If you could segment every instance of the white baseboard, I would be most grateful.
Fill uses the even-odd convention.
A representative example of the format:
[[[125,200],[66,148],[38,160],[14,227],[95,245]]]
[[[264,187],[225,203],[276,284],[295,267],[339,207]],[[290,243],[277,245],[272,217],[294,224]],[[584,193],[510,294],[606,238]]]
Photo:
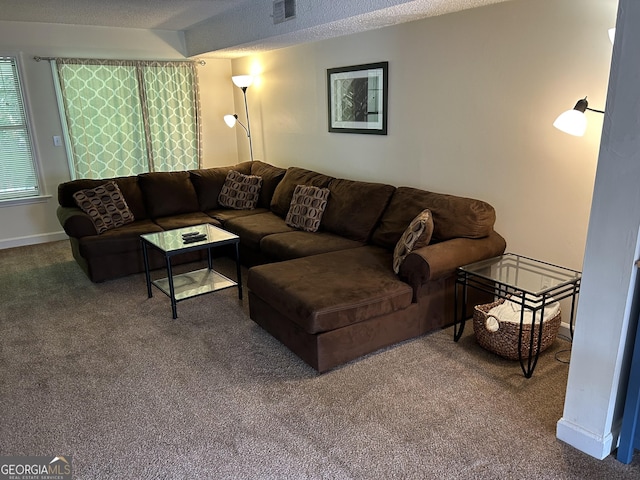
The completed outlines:
[[[556,437],[560,440],[595,458],[601,460],[610,455],[613,449],[613,435],[609,433],[603,436],[588,431],[575,424],[568,421],[563,417],[557,422],[556,433]]]
[[[567,339],[571,339],[570,325],[566,322],[561,322],[560,327],[558,333],[558,335],[563,337]]]
[[[0,249],[4,249],[50,242],[64,240],[68,239],[68,237],[63,230],[58,232],[52,232],[44,234],[32,235],[28,236],[5,239],[0,240]]]

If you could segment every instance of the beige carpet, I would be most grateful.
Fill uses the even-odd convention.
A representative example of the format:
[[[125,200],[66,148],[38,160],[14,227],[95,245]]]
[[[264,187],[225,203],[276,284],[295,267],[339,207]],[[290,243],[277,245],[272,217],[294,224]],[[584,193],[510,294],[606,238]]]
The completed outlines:
[[[95,285],[89,282],[72,259],[67,242],[0,250],[0,455],[71,455],[77,479],[599,479],[640,479],[640,454],[636,454],[631,465],[622,465],[611,456],[600,462],[555,439],[555,426],[562,413],[568,366],[555,358],[568,358],[568,343],[559,340],[542,356],[532,379],[525,379],[517,362],[502,360],[478,347],[469,328],[459,344],[453,343],[449,329],[381,351],[320,376],[247,318],[247,301],[240,302],[234,289],[179,302],[177,320],[172,320],[169,300],[158,291],[148,300],[143,274]],[[218,266],[233,276],[234,266],[223,258]]]

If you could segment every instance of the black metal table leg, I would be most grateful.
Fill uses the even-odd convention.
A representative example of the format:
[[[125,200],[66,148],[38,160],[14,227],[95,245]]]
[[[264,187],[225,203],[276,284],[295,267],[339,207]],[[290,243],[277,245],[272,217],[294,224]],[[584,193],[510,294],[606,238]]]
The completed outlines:
[[[235,242],[235,249],[237,277],[238,294],[240,301],[243,298],[242,287],[241,268],[239,250],[239,242]]]
[[[542,340],[544,311],[546,300],[544,301],[540,310],[540,322],[536,328],[536,316],[537,310],[532,310],[532,316],[531,327],[528,340],[529,346],[526,362],[526,368],[522,353],[522,343],[525,307],[524,296],[523,298],[520,315],[521,316],[519,334],[518,351],[519,361],[525,378],[531,378],[538,362]]]
[[[569,324],[570,330],[570,335],[572,340],[573,340],[574,332],[574,326],[575,308],[577,291],[578,287],[577,283],[573,285],[573,293],[571,297],[571,307],[570,326]]]
[[[454,300],[455,304],[454,309],[454,341],[457,342],[461,337],[464,331],[466,320],[467,286],[467,282],[466,278],[462,283],[457,278],[454,287]],[[460,285],[462,288],[462,299],[460,320],[458,322],[458,310],[460,302],[458,291]]]
[[[166,256],[166,263],[168,278],[169,289],[172,312],[173,319],[177,319],[177,303],[175,295],[171,262],[170,256]]]
[[[148,298],[152,298],[152,285],[151,281],[149,264],[148,257],[146,242],[143,240],[141,240],[143,253],[143,257],[145,270],[147,289],[148,294]]]

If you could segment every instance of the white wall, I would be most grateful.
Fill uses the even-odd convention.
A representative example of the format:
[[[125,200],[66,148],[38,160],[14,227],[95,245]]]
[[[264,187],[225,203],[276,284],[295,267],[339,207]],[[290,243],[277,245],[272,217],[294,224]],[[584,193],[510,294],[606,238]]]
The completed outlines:
[[[53,147],[52,136],[62,134],[49,63],[45,61],[35,62],[32,56],[50,56],[129,59],[184,59],[184,42],[181,33],[168,31],[74,26],[0,21],[0,54],[21,54],[24,85],[30,108],[37,154],[44,182],[43,191],[51,197],[39,203],[13,206],[0,203],[0,248],[4,248],[66,238],[56,218],[58,184],[70,179],[67,161],[63,147]],[[201,89],[204,166],[225,165],[235,163],[237,155],[235,134],[222,122],[222,116],[233,108],[230,60],[206,59],[208,65],[198,67]]]
[[[604,107],[612,46],[606,32],[615,23],[616,0],[516,0],[499,4],[233,60],[233,74],[259,73],[258,84],[248,90],[256,158],[282,166],[297,165],[344,177],[406,185],[485,199],[497,209],[497,230],[507,238],[508,250],[581,270],[602,120],[602,114],[590,114],[586,137],[574,138],[551,127],[556,116],[587,94],[592,107]],[[389,134],[385,136],[327,133],[326,68],[389,60]],[[242,157],[248,157],[247,139],[237,138]],[[243,103],[240,90],[235,91],[237,109]]]
[[[234,87],[231,80],[231,62],[226,59],[219,59],[200,57],[204,59],[208,65],[198,68],[202,120],[202,143],[203,147],[202,158],[203,167],[209,167],[231,165],[237,163],[238,159],[237,141],[234,130],[228,128],[223,120],[224,115],[235,112],[234,99],[232,91]]]

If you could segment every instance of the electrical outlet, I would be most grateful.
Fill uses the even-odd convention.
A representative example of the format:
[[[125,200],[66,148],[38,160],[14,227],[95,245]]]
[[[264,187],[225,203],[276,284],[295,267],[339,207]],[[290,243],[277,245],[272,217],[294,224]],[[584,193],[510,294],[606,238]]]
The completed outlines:
[[[553,279],[550,277],[546,276],[542,276],[541,279],[541,286],[540,284],[541,289],[545,289],[550,288],[553,283]]]
[[[54,146],[62,146],[62,141],[61,136],[53,136],[53,142]]]

